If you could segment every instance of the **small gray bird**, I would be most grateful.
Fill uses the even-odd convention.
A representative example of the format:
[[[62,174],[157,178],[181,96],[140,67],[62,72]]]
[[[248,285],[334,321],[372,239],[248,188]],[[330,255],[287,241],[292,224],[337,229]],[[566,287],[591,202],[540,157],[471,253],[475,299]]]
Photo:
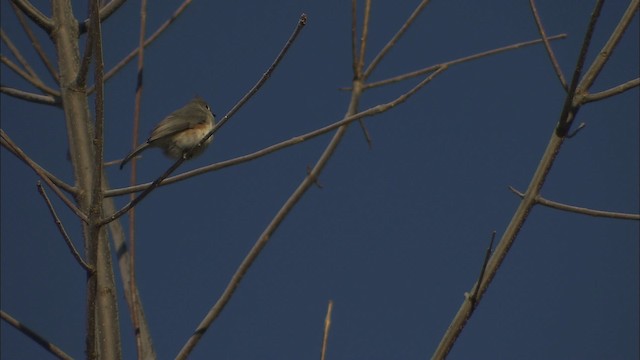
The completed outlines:
[[[183,107],[175,111],[158,123],[147,140],[126,156],[121,162],[120,169],[133,157],[150,147],[160,147],[168,157],[177,158],[184,156],[185,152],[192,148],[207,134],[212,130],[215,124],[215,116],[206,102],[201,97],[196,97]],[[213,139],[212,135],[203,145],[192,154],[192,157],[199,155]]]

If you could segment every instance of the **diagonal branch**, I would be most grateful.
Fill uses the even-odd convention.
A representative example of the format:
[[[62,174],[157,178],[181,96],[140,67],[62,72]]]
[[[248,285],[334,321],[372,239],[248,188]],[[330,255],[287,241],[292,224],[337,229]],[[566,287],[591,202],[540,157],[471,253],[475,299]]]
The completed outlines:
[[[4,55],[0,55],[0,61],[31,84],[46,93],[55,97],[60,97],[60,92],[49,87],[45,84],[38,78],[33,76],[24,70],[14,63]]]
[[[0,36],[7,46],[11,52],[22,66],[28,73],[32,78],[37,79],[41,82],[41,81],[38,77],[36,72],[32,69],[27,60],[24,58],[19,50],[13,43],[9,37],[1,27],[0,30]]]
[[[16,6],[14,2],[11,2],[12,8],[26,35],[28,36],[33,47],[43,63],[56,83],[59,84],[59,76],[55,67],[49,59],[39,41],[31,29],[30,25],[26,20],[24,16],[22,11]]]
[[[635,16],[640,6],[640,0],[631,0],[629,5],[607,42],[603,47],[580,83],[579,88],[583,90],[589,89],[612,54],[623,35]]]
[[[596,93],[586,95],[581,101],[582,105],[590,102],[602,100],[611,97],[615,96],[639,86],[640,84],[640,78],[636,78],[627,82],[609,89]]]
[[[576,93],[590,44],[604,1],[605,0],[598,0],[593,11],[584,37],[571,82],[558,123],[556,127],[556,134],[560,137],[566,136],[579,109],[579,105],[574,105],[574,102]],[[582,87],[580,88],[585,90],[589,87]]]
[[[329,300],[327,311],[324,324],[323,337],[322,345],[321,350],[321,360],[325,360],[327,351],[329,332],[331,324],[332,311],[333,307],[333,301]]]
[[[4,86],[0,86],[0,92],[4,93],[10,96],[20,99],[37,103],[48,105],[61,106],[61,102],[59,97],[55,97],[50,95],[42,95]]]
[[[597,217],[611,218],[615,219],[632,220],[640,220],[640,214],[633,214],[617,212],[612,212],[592,209],[564,204],[546,199],[539,195],[535,199],[538,204],[548,207],[564,211]],[[523,199],[524,194],[509,185],[510,190]]]
[[[430,0],[422,0],[420,4],[416,7],[412,13],[406,21],[398,31],[376,56],[369,65],[363,75],[363,80],[366,80],[376,68],[380,62],[393,47],[396,43],[404,34],[412,24],[424,8],[429,4]]]
[[[72,255],[78,264],[86,271],[92,274],[95,270],[83,260],[82,256],[80,255],[65,229],[52,204],[43,187],[39,181],[37,187],[38,191],[43,198],[58,229]]]
[[[87,215],[82,212],[75,204],[64,195],[60,189],[61,188],[70,193],[75,195],[77,192],[76,188],[70,186],[47,171],[26,155],[8,136],[1,128],[0,131],[0,144],[6,148],[17,157],[24,162],[36,172],[36,173],[60,198],[85,224],[88,220]]]
[[[40,10],[35,7],[27,0],[11,0],[17,7],[33,21],[44,30],[48,33],[52,32],[54,27],[54,23],[52,19],[44,15]]]
[[[47,351],[56,357],[60,359],[69,360],[73,360],[73,358],[67,354],[61,349],[40,335],[5,312],[0,309],[0,318],[16,329],[24,334],[35,342]]]
[[[549,57],[557,77],[565,91],[568,91],[568,87],[562,71],[553,51],[540,17],[534,0],[529,0],[530,6],[540,35],[544,43],[545,48]]]
[[[464,57],[441,64],[435,65],[380,81],[368,83],[364,85],[365,89],[381,86],[402,81],[411,78],[417,77],[434,71],[444,64],[451,66],[475,60],[480,58],[497,54],[508,51],[514,50],[541,43],[543,39],[538,39],[509,45]],[[566,34],[559,34],[548,38],[548,40],[557,40],[566,38]]]
[[[99,18],[101,22],[103,22],[116,12],[127,0],[111,0],[99,10]],[[89,27],[90,20],[91,19],[87,18],[79,24],[79,30],[81,34],[87,31]]]
[[[191,4],[192,0],[184,0],[182,4],[176,9],[169,19],[164,22],[144,43],[144,47],[148,46],[160,36],[185,10]],[[135,58],[138,54],[139,51],[137,47],[127,55],[117,64],[113,68],[106,72],[104,76],[104,80],[106,81],[112,77],[126,65]],[[94,89],[92,86],[88,91],[89,94],[93,93]]]

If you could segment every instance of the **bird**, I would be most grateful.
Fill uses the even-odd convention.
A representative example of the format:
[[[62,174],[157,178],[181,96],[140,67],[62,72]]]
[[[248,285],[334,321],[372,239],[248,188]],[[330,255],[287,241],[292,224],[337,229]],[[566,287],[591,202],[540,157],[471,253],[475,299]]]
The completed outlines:
[[[211,110],[206,101],[199,97],[196,97],[183,107],[173,112],[158,123],[152,131],[148,139],[133,150],[120,162],[120,170],[132,158],[150,147],[158,147],[162,149],[167,156],[177,159],[186,156],[188,151],[201,141],[215,126],[215,115]],[[214,136],[210,136],[202,145],[190,155],[194,157],[202,153],[207,146],[212,142]]]

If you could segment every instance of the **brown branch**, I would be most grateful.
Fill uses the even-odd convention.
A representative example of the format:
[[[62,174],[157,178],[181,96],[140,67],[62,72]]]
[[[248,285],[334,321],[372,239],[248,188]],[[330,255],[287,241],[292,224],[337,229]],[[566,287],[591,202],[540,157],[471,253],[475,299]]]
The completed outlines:
[[[45,84],[38,78],[33,76],[24,70],[14,63],[4,55],[0,55],[0,61],[32,85],[46,93],[55,97],[60,97],[60,92],[49,87]]]
[[[72,255],[81,267],[87,272],[92,273],[95,271],[94,268],[89,265],[84,261],[74,245],[64,227],[43,187],[39,181],[37,187],[38,191],[43,198],[58,229],[64,240]]]
[[[369,65],[363,75],[363,80],[367,80],[368,78],[375,69],[379,63],[393,47],[396,43],[404,34],[412,24],[424,8],[429,4],[430,0],[422,0],[420,4],[417,6],[409,17],[398,31],[391,39],[376,56]]]
[[[426,74],[434,71],[444,64],[451,66],[475,60],[484,57],[537,44],[541,43],[543,39],[537,39],[506,46],[467,56],[441,64],[430,66],[426,68],[403,74],[387,79],[375,82],[368,83],[364,85],[364,89],[372,88],[402,81],[408,79]],[[566,38],[566,34],[560,34],[548,38],[548,40],[557,40]],[[344,88],[344,90],[349,90],[349,88]]]
[[[360,78],[360,75],[358,71],[358,64],[357,41],[357,0],[352,0],[351,8],[352,12],[351,27],[351,43],[352,65],[352,71],[355,75],[355,78]]]
[[[632,214],[626,213],[605,211],[592,209],[564,204],[546,199],[539,195],[535,199],[536,203],[548,207],[564,211],[597,217],[609,218],[627,220],[640,220],[640,214]],[[513,187],[509,186],[510,190],[521,198],[525,195]]]
[[[9,137],[1,128],[0,130],[0,144],[6,148],[17,157],[34,170],[34,171],[58,196],[84,223],[88,222],[88,217],[70,200],[64,195],[60,189],[61,188],[70,193],[75,195],[77,190],[56,177],[47,171],[26,155]]]
[[[143,89],[144,53],[144,41],[146,36],[147,0],[142,0],[140,7],[140,29],[138,51],[137,85],[136,87],[134,112],[132,128],[132,149],[137,148],[142,96]],[[151,343],[142,341],[149,337],[141,332],[140,320],[138,316],[139,312],[137,308],[140,304],[133,296],[134,292],[131,292],[131,296],[128,300],[131,310],[131,318],[135,336],[138,359],[143,359],[154,353]],[[130,262],[129,281],[132,289],[137,289],[135,266],[135,228],[135,207],[128,213],[129,221],[129,252]],[[131,162],[130,184],[134,185],[137,181],[137,162],[135,156]],[[130,201],[135,200],[135,193],[130,194]]]
[[[5,43],[11,52],[18,61],[22,66],[29,74],[32,77],[38,79],[41,83],[41,81],[38,77],[36,72],[32,69],[27,60],[24,58],[19,50],[13,43],[9,37],[1,27],[0,29],[0,37]]]
[[[615,96],[639,86],[640,84],[640,78],[636,78],[620,85],[614,87],[597,93],[589,94],[583,97],[580,103],[585,104],[590,102],[602,100],[611,97]]]
[[[366,46],[368,38],[370,16],[371,10],[371,0],[367,0],[365,3],[364,16],[362,34],[360,41],[360,49],[358,58],[356,66],[357,66],[357,70],[354,74],[354,78],[363,83],[363,73],[365,60]],[[366,127],[363,119],[359,119],[358,122],[362,131],[369,148],[372,149],[372,139],[368,130]],[[352,15],[357,17],[357,14]]]
[[[566,136],[570,128],[576,114],[579,109],[579,106],[574,105],[575,96],[586,59],[588,53],[588,49],[603,5],[605,0],[598,0],[592,13],[582,44],[581,48],[573,74],[572,80],[567,93],[562,111],[556,129],[556,134],[560,137]]]
[[[583,91],[589,89],[612,54],[623,35],[635,16],[640,6],[640,0],[631,0],[629,5],[607,42],[603,47],[596,58],[593,62],[580,83],[579,88]]]
[[[550,59],[552,65],[557,77],[565,91],[568,91],[568,87],[562,71],[553,51],[540,17],[537,8],[535,4],[535,0],[529,0],[530,6],[540,35],[544,43],[545,48]]]
[[[14,2],[11,2],[12,8],[26,35],[28,36],[33,47],[43,63],[56,83],[59,84],[59,76],[56,69],[53,64],[49,59],[39,41],[31,29],[31,28],[25,18],[22,11],[16,6]]]
[[[59,97],[55,97],[50,95],[42,95],[4,86],[0,86],[0,92],[4,93],[10,96],[20,99],[32,102],[48,105],[53,105],[59,107],[61,106],[61,102]]]
[[[52,32],[54,27],[54,23],[52,19],[44,15],[40,10],[35,7],[27,0],[11,0],[17,7],[33,21],[44,30],[48,33]]]
[[[182,4],[175,10],[171,17],[162,24],[144,43],[144,47],[148,46],[160,36],[185,10],[191,4],[192,0],[184,0]],[[136,48],[127,55],[117,64],[113,68],[106,72],[104,77],[105,81],[106,81],[112,77],[126,65],[135,58],[138,54],[139,49]],[[93,93],[94,88],[90,88],[88,91],[89,94]]]
[[[479,288],[479,284],[481,284],[484,279],[484,275],[486,270],[487,265],[491,255],[496,234],[496,231],[494,230],[491,237],[490,243],[485,253],[485,257],[481,269],[479,277],[470,294],[465,292],[466,299],[471,302],[472,306],[472,312],[477,305],[478,293]]]
[[[101,22],[103,22],[107,19],[119,9],[127,0],[111,0],[99,10],[99,17]],[[90,19],[86,19],[79,24],[79,29],[80,33],[86,32],[90,24]]]
[[[331,324],[331,318],[332,314],[333,302],[332,300],[329,300],[324,324],[323,337],[322,345],[321,350],[321,360],[325,360],[327,351],[329,332]]]
[[[73,360],[73,358],[67,354],[61,349],[25,325],[9,315],[5,311],[0,310],[0,318],[31,339],[43,348],[48,352],[59,359],[69,360]]]

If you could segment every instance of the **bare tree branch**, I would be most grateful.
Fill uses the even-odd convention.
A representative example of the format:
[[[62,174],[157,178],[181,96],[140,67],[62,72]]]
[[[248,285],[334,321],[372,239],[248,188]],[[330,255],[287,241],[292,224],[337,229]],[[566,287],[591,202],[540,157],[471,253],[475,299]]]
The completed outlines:
[[[110,0],[107,4],[102,7],[99,12],[100,21],[103,22],[107,19],[119,9],[127,0]],[[89,18],[82,21],[79,25],[79,29],[80,33],[86,32],[89,26],[90,20]]]
[[[529,3],[540,35],[544,43],[545,48],[549,57],[557,77],[565,91],[568,91],[568,87],[562,71],[553,51],[545,30],[539,15],[535,4],[535,0],[530,0]]]
[[[184,0],[182,4],[176,9],[170,18],[157,29],[144,43],[145,47],[149,45],[159,37],[185,10],[191,4],[192,0]],[[111,69],[105,73],[104,79],[106,81],[112,77],[120,70],[132,60],[137,56],[139,50],[137,48],[133,50]],[[89,94],[93,93],[94,88],[90,88],[88,91]]]
[[[612,54],[623,35],[635,16],[640,4],[640,0],[631,0],[627,9],[618,23],[607,42],[603,47],[589,69],[588,69],[578,87],[583,90],[591,87],[600,72]]]
[[[592,209],[564,204],[546,199],[539,195],[535,199],[538,204],[548,207],[564,211],[597,217],[611,218],[615,219],[632,220],[640,220],[640,214],[633,214],[617,212],[612,212]],[[524,194],[509,185],[510,190],[523,199]]]
[[[0,86],[0,92],[4,93],[10,96],[27,101],[60,107],[61,105],[60,98],[49,95],[42,95],[28,92],[10,87]]]
[[[1,27],[0,30],[0,36],[7,46],[11,52],[22,66],[28,73],[32,78],[37,78],[41,83],[41,81],[38,77],[36,72],[32,69],[27,60],[24,58],[19,50],[13,43],[9,37]]]
[[[48,33],[50,33],[53,31],[54,23],[52,19],[44,15],[40,10],[35,7],[27,0],[11,0],[17,7],[33,21],[44,30]]]
[[[3,320],[16,329],[24,334],[35,342],[47,351],[59,359],[68,360],[73,360],[73,358],[67,354],[61,349],[40,335],[5,312],[0,309],[0,316]]]
[[[396,43],[404,34],[425,7],[429,4],[430,0],[422,0],[421,2],[414,10],[407,20],[398,31],[391,39],[376,56],[369,65],[364,74],[362,79],[366,81],[375,69],[379,63],[393,47]]]
[[[26,20],[24,16],[22,11],[16,6],[14,2],[11,2],[12,8],[25,33],[29,38],[33,47],[43,63],[56,83],[59,84],[59,76],[56,69],[53,64],[49,59],[36,36],[34,34],[29,24]]]
[[[611,97],[615,96],[639,86],[640,84],[640,78],[636,78],[625,83],[614,87],[607,90],[596,93],[586,95],[581,101],[582,105],[590,102],[602,100]]]
[[[321,350],[321,360],[325,360],[327,351],[328,343],[329,331],[330,331],[332,311],[333,305],[333,301],[329,300],[324,324],[323,337],[322,345]]]
[[[86,271],[91,273],[95,271],[91,266],[87,264],[77,250],[70,238],[56,212],[52,204],[43,187],[39,181],[37,187],[38,191],[43,198],[57,227],[63,238],[72,255],[81,267]]]
[[[472,61],[484,57],[537,44],[542,43],[543,39],[537,39],[506,46],[471,55],[444,63],[450,66],[457,65],[462,63]],[[437,70],[442,64],[438,64],[425,68],[380,81],[368,83],[364,85],[365,89],[381,86],[402,81],[411,78],[423,75]],[[548,40],[557,40],[566,38],[566,34],[560,34],[548,38]],[[345,88],[345,90],[349,90],[351,88]]]
[[[45,84],[38,78],[34,77],[14,63],[4,55],[0,55],[0,61],[31,84],[46,93],[55,97],[60,97],[60,92],[49,87]]]
[[[34,170],[41,179],[50,186],[50,187],[69,208],[84,222],[88,222],[88,218],[86,214],[76,207],[74,203],[65,196],[60,189],[61,188],[65,189],[68,192],[75,195],[77,190],[62,181],[47,171],[27,156],[9,137],[1,128],[0,130],[0,143],[12,153]]]
[[[560,118],[556,127],[556,134],[561,137],[566,136],[577,113],[579,106],[574,105],[574,100],[588,51],[598,18],[599,18],[602,7],[604,3],[604,0],[597,0],[596,4],[591,16],[583,41],[576,65],[574,69],[573,75],[560,117]]]

